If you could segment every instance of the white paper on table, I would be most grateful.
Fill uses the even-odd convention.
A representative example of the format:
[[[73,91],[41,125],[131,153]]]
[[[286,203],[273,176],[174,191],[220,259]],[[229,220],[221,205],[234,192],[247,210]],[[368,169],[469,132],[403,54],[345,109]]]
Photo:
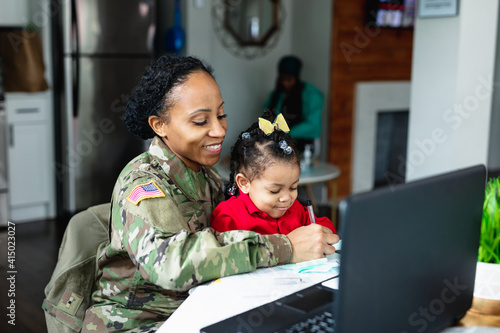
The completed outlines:
[[[325,272],[309,273],[299,273],[295,271],[282,269],[280,265],[275,267],[264,268],[248,273],[230,276],[219,279],[209,284],[196,287],[190,295],[163,325],[159,328],[158,333],[176,332],[180,330],[187,333],[198,333],[201,328],[272,301],[338,275],[337,269]],[[328,260],[338,260],[338,257],[333,257]],[[304,268],[307,263],[300,263]]]
[[[338,290],[339,286],[339,278],[333,278],[335,279],[330,279],[326,281],[322,282],[322,285],[331,289]]]
[[[291,271],[297,273],[326,273],[330,271],[338,272],[340,263],[340,255],[335,253],[325,258],[307,261],[295,264],[287,264],[278,267],[281,269]]]

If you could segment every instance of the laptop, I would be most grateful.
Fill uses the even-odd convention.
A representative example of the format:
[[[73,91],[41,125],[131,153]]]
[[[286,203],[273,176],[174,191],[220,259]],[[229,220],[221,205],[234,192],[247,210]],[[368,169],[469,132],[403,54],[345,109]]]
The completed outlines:
[[[465,315],[472,303],[486,175],[485,166],[480,165],[432,177],[349,196],[339,204],[342,245],[339,283],[338,290],[332,289],[321,283],[203,328],[200,332],[311,332],[310,328],[301,329],[304,322],[316,320],[319,316],[326,319],[326,323],[318,323],[319,331],[344,333],[371,332],[438,332],[452,325]]]

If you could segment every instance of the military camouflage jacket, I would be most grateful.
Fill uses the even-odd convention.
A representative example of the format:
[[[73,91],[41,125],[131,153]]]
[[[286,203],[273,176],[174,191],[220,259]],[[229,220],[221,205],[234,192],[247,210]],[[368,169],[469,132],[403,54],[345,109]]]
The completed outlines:
[[[112,199],[111,242],[99,260],[99,265],[103,273],[99,281],[100,289],[94,293],[94,306],[88,309],[82,331],[114,331],[139,331],[158,326],[187,298],[187,290],[198,284],[224,276],[251,271],[259,267],[265,267],[290,262],[292,255],[291,246],[287,237],[282,235],[262,235],[249,231],[233,231],[218,233],[209,227],[211,212],[223,198],[221,178],[213,167],[202,166],[199,172],[187,168],[159,138],[155,136],[148,150],[130,162],[122,171],[115,186]]]

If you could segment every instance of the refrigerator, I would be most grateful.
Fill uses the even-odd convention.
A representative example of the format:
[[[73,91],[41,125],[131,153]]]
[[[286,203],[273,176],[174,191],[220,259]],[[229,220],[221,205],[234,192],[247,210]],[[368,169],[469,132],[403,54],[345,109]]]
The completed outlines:
[[[139,81],[143,73],[155,57],[154,46],[156,27],[156,0],[69,0],[60,2],[55,0],[61,6],[52,28],[54,63],[54,89],[57,93],[55,97],[57,137],[55,172],[58,183],[58,214],[74,213],[94,205],[110,201],[114,184],[121,170],[129,161],[147,148],[143,140],[135,137],[127,130],[123,122],[123,112],[128,98]]]

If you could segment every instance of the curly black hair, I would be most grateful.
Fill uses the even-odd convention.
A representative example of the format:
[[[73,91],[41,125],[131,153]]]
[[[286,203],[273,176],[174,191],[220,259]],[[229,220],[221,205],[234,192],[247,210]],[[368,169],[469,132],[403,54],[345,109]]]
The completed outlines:
[[[187,79],[189,75],[197,71],[203,71],[209,74],[213,77],[213,71],[212,67],[204,63],[201,60],[191,56],[182,57],[167,55],[159,58],[147,69],[127,102],[124,113],[124,121],[129,131],[135,135],[145,140],[154,137],[155,133],[148,123],[148,118],[154,115],[158,116],[162,115],[168,122],[169,116],[168,110],[173,106],[174,102],[170,93],[174,87],[184,83]]]
[[[230,172],[229,181],[226,187],[226,196],[238,195],[238,188],[235,181],[235,176],[240,172],[244,174],[249,180],[258,179],[265,171],[270,166],[279,163],[291,163],[300,167],[300,158],[298,153],[296,141],[289,134],[279,130],[275,130],[271,134],[267,135],[260,129],[257,121],[239,135],[237,140],[231,149],[230,168]],[[274,121],[274,115],[271,110],[266,109],[262,117],[270,121]],[[280,146],[280,141],[285,141],[286,146]],[[287,149],[287,145],[291,150]]]

